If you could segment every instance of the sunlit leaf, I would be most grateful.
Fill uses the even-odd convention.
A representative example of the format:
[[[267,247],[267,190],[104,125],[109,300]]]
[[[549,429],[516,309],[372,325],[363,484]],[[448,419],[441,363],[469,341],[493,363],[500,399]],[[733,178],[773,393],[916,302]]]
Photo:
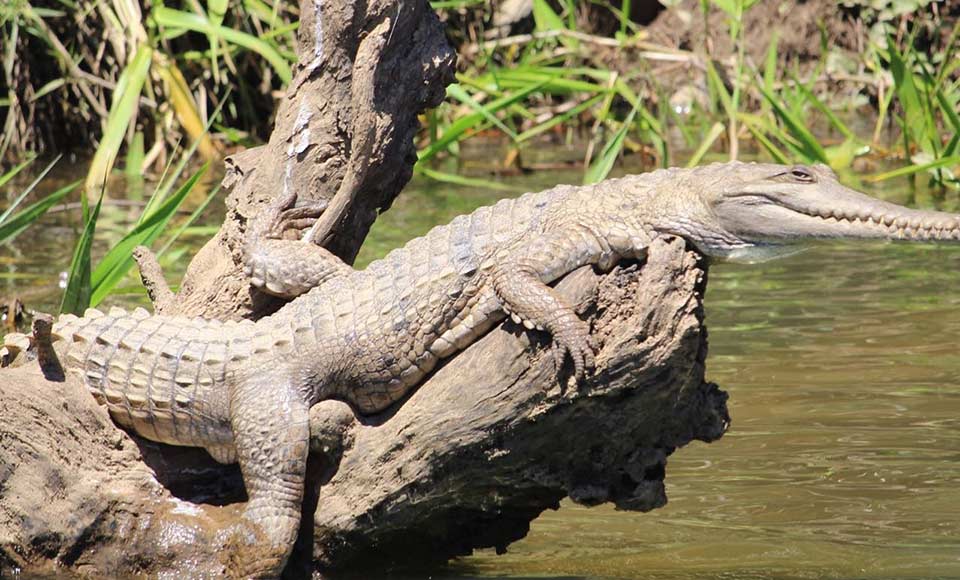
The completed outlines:
[[[184,199],[207,170],[210,162],[206,163],[158,207],[153,211],[142,217],[140,222],[118,242],[113,245],[94,270],[90,279],[91,294],[90,303],[94,305],[100,303],[126,274],[133,264],[132,252],[135,247],[141,245],[149,246],[160,236],[170,219],[175,215]]]
[[[634,118],[637,112],[635,107],[624,121],[620,128],[605,145],[600,155],[590,166],[585,172],[583,180],[583,184],[590,184],[599,182],[606,178],[612,169],[618,156],[621,153],[626,136],[632,126]]]
[[[14,238],[38,219],[51,207],[60,201],[68,194],[77,188],[81,181],[76,181],[46,196],[40,200],[28,206],[21,211],[0,222],[0,243],[10,240]]]
[[[83,231],[75,247],[68,273],[67,284],[60,307],[60,313],[71,313],[82,316],[84,310],[90,306],[91,290],[91,249],[97,222],[104,195],[102,191],[98,201],[92,211],[85,211],[85,221]]]

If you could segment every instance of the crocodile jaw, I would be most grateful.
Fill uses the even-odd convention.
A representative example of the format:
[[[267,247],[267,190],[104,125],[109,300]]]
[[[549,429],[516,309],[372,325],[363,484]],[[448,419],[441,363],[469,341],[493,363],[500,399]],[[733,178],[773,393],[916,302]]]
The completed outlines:
[[[828,169],[817,167],[807,170],[819,179],[811,183],[787,183],[764,180],[744,184],[712,200],[712,210],[718,222],[714,227],[744,247],[789,245],[817,239],[876,239],[918,241],[960,241],[960,215],[911,209],[873,198],[839,184]],[[737,247],[713,248],[712,254],[733,252]]]

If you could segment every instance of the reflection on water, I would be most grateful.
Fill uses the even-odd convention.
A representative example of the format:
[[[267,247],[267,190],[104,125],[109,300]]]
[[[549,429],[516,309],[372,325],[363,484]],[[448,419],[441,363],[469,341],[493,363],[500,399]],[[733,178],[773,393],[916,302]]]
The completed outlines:
[[[567,505],[534,521],[530,535],[501,557],[485,551],[429,573],[432,578],[644,578],[670,580],[702,578],[907,578],[960,577],[960,250],[960,246],[869,244],[826,244],[787,258],[758,265],[719,264],[712,268],[707,301],[710,347],[707,375],[729,392],[733,425],[727,435],[713,445],[693,444],[672,456],[667,470],[668,506],[647,515]],[[359,260],[363,264],[438,223],[496,199],[501,194],[485,191],[458,191],[447,185],[418,183],[406,191],[374,227]],[[56,215],[1,254],[4,288],[50,286],[69,260],[75,228]],[[538,190],[559,181],[578,182],[578,174],[526,176],[515,182],[521,189]],[[883,196],[903,203],[907,194],[884,192]],[[919,195],[916,204],[935,205],[937,200]],[[182,272],[185,258],[172,263]],[[55,296],[38,303],[54,304]]]

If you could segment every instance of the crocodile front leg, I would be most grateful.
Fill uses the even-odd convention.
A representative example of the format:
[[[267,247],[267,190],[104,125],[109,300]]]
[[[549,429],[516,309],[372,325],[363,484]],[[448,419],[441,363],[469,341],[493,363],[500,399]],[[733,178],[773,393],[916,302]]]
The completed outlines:
[[[276,197],[254,222],[247,234],[244,249],[245,272],[253,285],[268,293],[285,298],[294,298],[330,280],[352,272],[352,268],[326,249],[308,240],[291,240],[283,239],[284,230],[299,230],[308,226],[326,210],[326,202],[319,202],[301,207],[293,207],[298,195],[292,192]]]
[[[586,371],[594,367],[594,348],[589,333],[589,325],[578,317],[571,306],[553,289],[546,285],[582,266],[590,264],[612,264],[617,258],[616,253],[588,228],[576,228],[571,230],[547,232],[520,248],[505,249],[496,256],[492,279],[493,288],[505,311],[517,322],[521,322],[529,329],[547,330],[554,342],[554,356],[559,370],[568,354],[572,358],[576,380],[582,380]]]
[[[276,577],[281,573],[290,554],[298,532],[310,435],[308,403],[293,381],[276,368],[265,368],[241,377],[231,394],[230,414],[236,450],[249,500],[242,516],[247,525],[246,541],[241,541],[231,567],[234,574],[240,577]]]

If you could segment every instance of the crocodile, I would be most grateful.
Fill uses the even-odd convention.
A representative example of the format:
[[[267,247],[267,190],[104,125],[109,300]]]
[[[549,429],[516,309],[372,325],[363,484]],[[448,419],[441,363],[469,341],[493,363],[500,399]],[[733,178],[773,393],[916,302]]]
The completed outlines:
[[[580,380],[593,368],[595,349],[588,326],[549,284],[585,264],[605,271],[622,259],[642,259],[649,244],[658,237],[681,237],[708,258],[750,260],[777,255],[799,241],[832,238],[960,242],[960,215],[904,208],[843,187],[829,167],[730,162],[689,169],[665,169],[584,186],[562,186],[501,201],[437,227],[361,270],[354,270],[309,240],[284,240],[280,234],[287,225],[301,226],[318,216],[323,207],[295,207],[294,196],[280,197],[251,229],[245,260],[253,284],[271,293],[296,297],[272,315],[256,321],[221,321],[148,314],[145,310],[88,311],[83,317],[64,315],[51,327],[41,325],[41,337],[53,343],[45,358],[57,357],[68,374],[76,372],[117,423],[152,441],[205,448],[220,463],[239,462],[249,498],[241,519],[267,547],[267,555],[239,565],[237,575],[278,575],[286,563],[298,530],[310,433],[310,409],[325,399],[347,401],[358,414],[375,414],[402,400],[442,360],[462,350],[507,316],[529,329],[547,332],[558,367],[571,360],[573,380]],[[23,338],[7,340],[8,355],[23,347]]]

